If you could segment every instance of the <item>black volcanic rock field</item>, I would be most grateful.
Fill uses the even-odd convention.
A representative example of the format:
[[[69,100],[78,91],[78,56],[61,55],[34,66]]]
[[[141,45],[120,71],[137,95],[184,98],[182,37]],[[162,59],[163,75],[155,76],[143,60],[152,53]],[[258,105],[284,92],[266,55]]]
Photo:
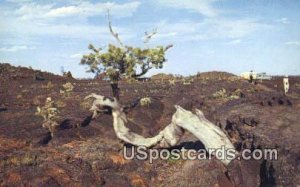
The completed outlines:
[[[193,79],[190,83],[178,82],[174,85],[167,80],[153,79],[147,82],[132,82],[120,81],[121,93],[120,100],[122,104],[127,104],[139,97],[151,97],[152,101],[148,107],[140,105],[128,112],[129,128],[133,131],[147,137],[153,136],[170,123],[172,115],[175,111],[175,104],[192,111],[196,108],[200,109],[209,120],[224,130],[238,151],[271,148],[276,148],[278,152],[278,160],[264,160],[234,161],[226,168],[218,159],[206,160],[155,160],[153,164],[142,160],[125,160],[120,149],[124,145],[117,139],[112,126],[112,116],[101,114],[97,119],[90,121],[89,103],[83,101],[84,97],[92,93],[108,96],[112,95],[109,82],[101,80],[79,80],[21,67],[15,67],[8,64],[0,64],[0,186],[179,186],[296,186],[300,184],[300,77],[290,77],[290,91],[286,97],[283,92],[282,77],[278,77],[253,84],[238,78],[232,74],[221,72],[202,73],[188,78]],[[43,118],[35,115],[37,107],[43,105],[47,97],[51,97],[59,110],[59,125],[52,138],[48,130],[42,127]],[[188,149],[199,149],[203,145],[191,134],[186,132],[179,145]],[[62,85],[70,81],[74,86],[74,90],[68,95],[61,94]],[[226,96],[216,95],[221,89],[226,89]]]

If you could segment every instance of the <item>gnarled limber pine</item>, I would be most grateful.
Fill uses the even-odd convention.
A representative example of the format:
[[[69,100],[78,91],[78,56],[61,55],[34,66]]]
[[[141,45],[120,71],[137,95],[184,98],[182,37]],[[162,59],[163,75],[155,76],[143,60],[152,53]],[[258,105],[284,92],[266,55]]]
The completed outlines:
[[[235,148],[222,130],[206,119],[202,112],[200,110],[196,110],[196,114],[186,110],[179,106],[175,105],[177,111],[173,114],[171,123],[167,126],[155,136],[150,138],[146,138],[140,135],[133,132],[126,127],[127,121],[126,115],[123,108],[116,99],[110,99],[104,96],[99,95],[95,94],[91,94],[84,99],[95,98],[92,106],[90,110],[93,112],[93,118],[97,117],[97,114],[106,110],[106,109],[110,109],[112,113],[113,119],[113,126],[117,137],[125,142],[138,146],[144,146],[149,148],[155,146],[159,147],[164,148],[175,146],[183,135],[184,131],[185,130],[189,131],[199,139],[205,146],[209,154],[214,154],[213,149],[223,149],[225,152],[231,149],[231,151],[235,151]],[[228,157],[225,156],[225,158],[219,159],[227,166],[236,156]]]

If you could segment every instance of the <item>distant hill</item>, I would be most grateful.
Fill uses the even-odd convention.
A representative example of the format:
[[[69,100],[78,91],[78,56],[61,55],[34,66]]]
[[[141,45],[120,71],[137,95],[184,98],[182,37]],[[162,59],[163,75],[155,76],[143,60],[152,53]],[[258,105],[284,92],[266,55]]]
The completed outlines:
[[[225,72],[214,71],[210,71],[212,72],[208,72],[198,73],[197,72],[196,77],[202,79],[227,79],[234,76],[237,76],[231,73]]]
[[[65,79],[65,78],[59,75],[56,75],[52,73],[48,72],[41,71],[39,70],[35,70],[30,68],[18,66],[18,67],[10,65],[11,64],[5,63],[0,63],[0,76],[2,80],[29,80],[27,79],[36,80],[42,80]]]
[[[171,74],[159,73],[154,75],[150,78],[153,80],[158,80],[165,79],[163,80],[173,79],[174,77],[175,76]]]

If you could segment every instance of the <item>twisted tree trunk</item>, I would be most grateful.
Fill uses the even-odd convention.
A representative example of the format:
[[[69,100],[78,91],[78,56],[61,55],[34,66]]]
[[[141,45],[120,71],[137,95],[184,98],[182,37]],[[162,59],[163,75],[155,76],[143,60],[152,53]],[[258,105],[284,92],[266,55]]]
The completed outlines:
[[[181,137],[182,137],[185,129],[195,135],[205,146],[209,154],[216,154],[210,150],[214,149],[220,149],[223,147],[224,151],[231,150],[229,149],[235,150],[235,148],[222,130],[206,119],[202,112],[198,109],[194,115],[192,112],[188,111],[177,105],[175,105],[176,111],[173,115],[171,123],[167,126],[155,136],[150,138],[146,138],[140,135],[133,132],[126,127],[127,121],[126,115],[123,109],[119,104],[117,99],[109,99],[103,96],[95,94],[91,94],[85,98],[95,98],[92,106],[90,110],[93,112],[93,117],[94,117],[105,108],[111,108],[113,119],[113,126],[117,137],[125,142],[138,146],[144,146],[149,148],[154,146],[158,146],[162,148],[166,148],[174,146],[178,143]],[[226,157],[220,160],[226,165],[227,165],[236,157],[234,156],[232,157]]]
[[[113,97],[117,99],[118,101],[119,99],[119,89],[120,91],[118,84],[118,82],[114,83],[112,83],[110,84],[112,89],[113,95]]]

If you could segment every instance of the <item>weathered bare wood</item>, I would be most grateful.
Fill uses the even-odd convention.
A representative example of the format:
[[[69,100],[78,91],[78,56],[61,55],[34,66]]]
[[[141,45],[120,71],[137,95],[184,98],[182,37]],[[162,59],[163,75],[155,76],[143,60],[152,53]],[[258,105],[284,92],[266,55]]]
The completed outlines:
[[[231,150],[235,150],[234,146],[233,145],[224,132],[218,127],[206,119],[204,115],[201,111],[197,109],[196,111],[196,115],[191,112],[186,110],[179,106],[175,106],[177,110],[176,111],[174,115],[173,114],[172,122],[190,132],[194,135],[202,142],[209,153],[210,154],[214,154],[212,149],[219,149],[223,146],[225,152],[231,149]],[[230,163],[229,162],[235,157],[230,158],[224,157],[225,158],[221,161],[226,165]]]
[[[93,117],[95,117],[100,110],[104,107],[110,107],[112,110],[113,122],[113,126],[117,137],[125,142],[138,146],[144,146],[148,147],[157,146],[164,148],[175,146],[183,135],[185,129],[193,134],[203,143],[209,154],[215,154],[210,150],[215,149],[220,149],[223,147],[225,151],[230,149],[235,150],[235,148],[222,130],[206,119],[202,112],[200,110],[196,110],[196,114],[186,110],[179,106],[175,105],[176,111],[173,115],[171,123],[167,126],[155,136],[150,138],[146,138],[140,135],[133,132],[126,127],[127,121],[126,115],[123,109],[119,104],[116,99],[112,100],[100,95],[94,94],[89,95],[85,98],[95,98],[93,105],[90,110],[93,112]],[[227,166],[234,157],[230,158],[226,158],[221,160]]]

